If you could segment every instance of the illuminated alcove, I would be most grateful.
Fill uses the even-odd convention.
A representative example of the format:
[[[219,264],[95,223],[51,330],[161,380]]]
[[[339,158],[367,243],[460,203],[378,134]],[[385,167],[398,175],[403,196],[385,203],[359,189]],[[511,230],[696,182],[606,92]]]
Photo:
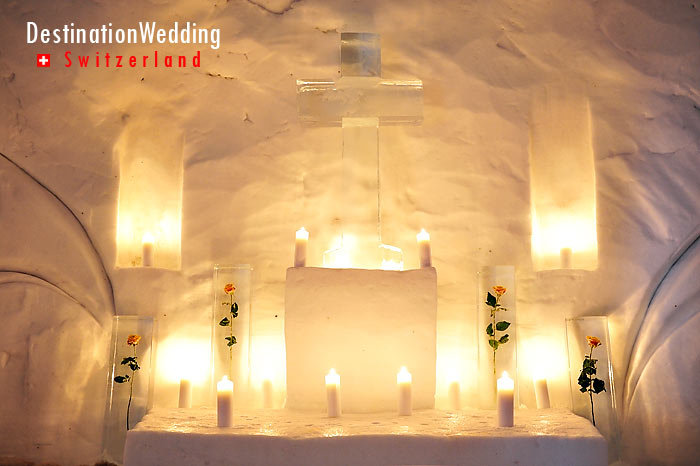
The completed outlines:
[[[594,158],[592,144],[590,106],[582,85],[566,83],[553,83],[535,93],[532,106],[530,130],[530,181],[532,228],[532,253],[533,267],[536,271],[552,269],[573,269],[595,270],[598,265],[598,252],[596,222],[596,188]]]
[[[114,147],[114,153],[119,161],[120,173],[117,230],[117,267],[150,266],[178,270],[181,265],[181,233],[183,170],[183,151],[184,139],[179,129],[165,116],[144,115],[130,118]]]

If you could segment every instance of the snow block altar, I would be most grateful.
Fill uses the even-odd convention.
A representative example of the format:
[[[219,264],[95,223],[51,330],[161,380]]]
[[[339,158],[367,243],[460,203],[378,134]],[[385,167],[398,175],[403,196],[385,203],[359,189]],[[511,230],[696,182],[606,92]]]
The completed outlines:
[[[396,374],[403,365],[413,374],[413,409],[432,408],[434,404],[436,369],[437,276],[434,268],[402,271],[314,268],[303,267],[287,269],[285,301],[285,331],[287,366],[287,408],[325,411],[326,405],[324,377],[332,367],[340,374],[342,407],[344,413],[395,411],[397,407],[397,391]]]
[[[222,466],[262,464],[269,466],[361,465],[366,466],[400,465],[529,466],[604,466],[608,464],[606,441],[589,421],[564,409],[530,410],[515,410],[515,427],[496,428],[496,412],[469,410],[454,412],[430,410],[414,411],[413,415],[400,417],[393,413],[367,415],[355,414],[329,419],[314,413],[284,410],[255,410],[235,411],[232,428],[216,428],[216,412],[212,409],[177,410],[173,409],[153,409],[127,436],[125,451],[125,466]]]

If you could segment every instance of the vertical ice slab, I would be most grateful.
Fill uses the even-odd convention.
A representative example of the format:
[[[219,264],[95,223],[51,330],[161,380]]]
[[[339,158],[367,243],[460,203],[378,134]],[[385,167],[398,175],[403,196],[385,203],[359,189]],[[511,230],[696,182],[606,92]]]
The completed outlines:
[[[342,239],[338,249],[348,256],[349,266],[375,268],[380,266],[381,259],[378,247],[382,244],[380,170],[378,143],[378,127],[383,125],[418,124],[422,121],[422,82],[418,80],[389,80],[381,77],[381,52],[379,35],[370,33],[342,33],[340,51],[341,77],[337,79],[302,79],[297,81],[298,106],[302,123],[312,126],[343,126],[343,180]]]

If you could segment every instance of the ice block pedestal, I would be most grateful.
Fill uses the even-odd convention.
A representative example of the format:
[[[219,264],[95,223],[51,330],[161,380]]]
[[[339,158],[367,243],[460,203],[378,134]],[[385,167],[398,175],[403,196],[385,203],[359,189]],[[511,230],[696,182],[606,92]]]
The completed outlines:
[[[515,411],[514,427],[496,428],[496,410],[448,412],[431,410],[414,411],[412,416],[397,416],[395,412],[376,414],[352,414],[330,419],[321,414],[283,410],[242,410],[235,413],[233,427],[225,429],[216,427],[216,414],[214,409],[174,410],[155,409],[127,434],[124,466],[159,466],[302,465],[306,466],[327,465],[458,465],[500,466],[504,465],[535,466],[607,466],[607,443],[589,421],[562,409]]]
[[[287,366],[287,408],[324,412],[326,407],[324,377],[332,367],[342,376],[343,413],[395,411],[397,404],[396,374],[403,365],[412,373],[413,409],[432,408],[434,404],[436,369],[436,327],[437,295],[436,270],[430,267],[417,270],[401,271],[311,268],[291,268],[287,270],[285,302],[285,331]]]

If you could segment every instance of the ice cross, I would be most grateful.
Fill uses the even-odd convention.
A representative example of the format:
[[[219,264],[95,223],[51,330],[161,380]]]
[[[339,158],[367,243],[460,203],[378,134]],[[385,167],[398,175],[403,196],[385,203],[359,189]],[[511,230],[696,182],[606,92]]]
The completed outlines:
[[[376,268],[380,259],[384,263],[382,268],[397,268],[403,266],[403,255],[399,249],[382,243],[380,179],[378,141],[378,127],[388,125],[414,125],[422,123],[423,90],[421,80],[390,80],[381,78],[381,55],[379,35],[370,33],[341,33],[341,71],[339,79],[297,79],[297,92],[301,122],[310,126],[341,126],[343,130],[343,187],[344,199],[341,211],[343,243],[340,251],[333,251],[347,257],[353,266],[366,266],[367,258],[362,265],[357,256],[345,248],[348,237],[354,238],[356,252],[363,248],[365,259],[370,251],[376,251],[378,261],[368,268]]]

